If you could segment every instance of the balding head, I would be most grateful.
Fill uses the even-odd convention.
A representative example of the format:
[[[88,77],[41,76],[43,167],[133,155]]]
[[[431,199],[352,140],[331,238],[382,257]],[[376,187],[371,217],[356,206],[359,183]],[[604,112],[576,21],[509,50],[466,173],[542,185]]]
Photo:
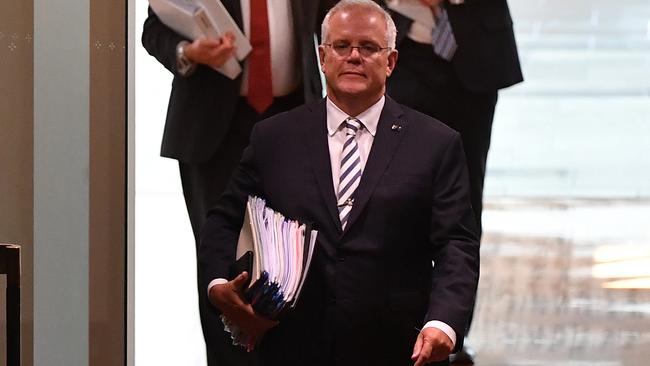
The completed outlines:
[[[344,9],[354,7],[376,12],[382,15],[386,22],[386,45],[392,49],[396,48],[395,47],[397,30],[394,22],[388,12],[387,12],[380,6],[372,0],[342,0],[333,7],[330,10],[326,15],[323,21],[321,29],[322,43],[326,43],[328,39],[330,22],[332,15]]]

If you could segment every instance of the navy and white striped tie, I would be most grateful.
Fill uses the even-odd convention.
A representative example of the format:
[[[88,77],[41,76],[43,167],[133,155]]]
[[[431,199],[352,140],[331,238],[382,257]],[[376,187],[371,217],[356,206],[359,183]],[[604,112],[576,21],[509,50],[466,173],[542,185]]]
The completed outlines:
[[[355,138],[356,134],[361,128],[361,122],[357,119],[349,117],[344,121],[345,126],[346,140],[343,146],[341,156],[340,175],[337,198],[337,204],[342,228],[345,229],[354,200],[354,195],[360,181],[362,173],[360,155],[357,142]]]
[[[447,11],[444,6],[441,6],[436,9],[436,25],[432,30],[432,43],[435,54],[448,61],[452,59],[457,48],[457,44],[449,21]]]

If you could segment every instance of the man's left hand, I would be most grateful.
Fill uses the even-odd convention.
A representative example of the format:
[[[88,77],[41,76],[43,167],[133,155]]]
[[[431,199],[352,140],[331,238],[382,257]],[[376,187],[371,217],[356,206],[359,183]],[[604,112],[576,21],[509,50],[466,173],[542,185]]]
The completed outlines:
[[[414,366],[421,366],[434,361],[441,361],[447,358],[452,351],[454,346],[449,336],[439,329],[434,327],[429,327],[422,330],[419,334],[415,344],[411,358],[415,362]]]

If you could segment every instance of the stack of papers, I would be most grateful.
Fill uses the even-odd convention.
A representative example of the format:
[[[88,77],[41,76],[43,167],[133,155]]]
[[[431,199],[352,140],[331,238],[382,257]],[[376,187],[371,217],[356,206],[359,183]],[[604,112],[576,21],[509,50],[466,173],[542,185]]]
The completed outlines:
[[[256,197],[249,197],[247,204],[245,219],[238,245],[238,254],[244,254],[248,251],[253,251],[253,264],[250,271],[251,281],[249,286],[245,293],[246,300],[251,304],[257,313],[270,319],[276,319],[283,310],[295,306],[308,272],[316,243],[317,231],[311,229],[311,225],[288,219],[281,214],[269,208],[263,199]]]
[[[258,315],[271,319],[278,319],[283,313],[295,306],[308,273],[314,252],[317,235],[317,231],[311,229],[311,225],[290,219],[266,206],[266,202],[261,198],[249,196],[244,221],[237,248],[238,262],[252,257],[252,269],[235,262],[236,273],[231,272],[231,276],[237,276],[242,269],[248,271],[251,281],[244,293],[244,297]],[[226,318],[222,316],[222,321],[230,333],[235,345],[249,346],[248,337],[244,334]]]

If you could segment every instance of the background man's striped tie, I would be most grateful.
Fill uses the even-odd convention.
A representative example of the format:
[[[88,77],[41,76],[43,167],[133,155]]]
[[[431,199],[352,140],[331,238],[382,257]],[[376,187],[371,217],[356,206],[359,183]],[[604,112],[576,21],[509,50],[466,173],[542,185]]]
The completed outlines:
[[[436,25],[432,30],[432,43],[434,51],[437,55],[448,61],[452,59],[457,48],[457,44],[449,21],[447,11],[443,5],[436,8]]]
[[[354,138],[361,127],[361,122],[357,119],[349,117],[344,121],[345,126],[346,140],[343,146],[341,157],[340,177],[339,182],[337,198],[337,202],[341,224],[344,230],[354,201],[354,194],[359,184],[362,175],[360,155],[357,142]]]

